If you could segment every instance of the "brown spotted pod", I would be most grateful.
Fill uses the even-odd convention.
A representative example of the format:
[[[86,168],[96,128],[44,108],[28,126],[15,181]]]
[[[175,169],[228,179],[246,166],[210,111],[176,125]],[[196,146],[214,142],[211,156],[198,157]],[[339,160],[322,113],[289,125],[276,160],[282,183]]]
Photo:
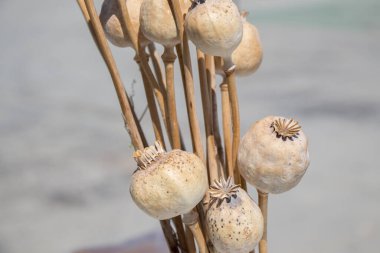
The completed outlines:
[[[186,16],[185,21],[185,28],[189,38],[195,45],[198,48],[205,53],[211,55],[225,57],[230,57],[232,53],[237,47],[242,39],[243,31],[243,24],[237,6],[230,0],[211,0],[203,1],[199,0],[194,2],[193,6]]]
[[[238,167],[241,174],[246,180],[260,191],[266,193],[281,193],[290,190],[298,184],[308,168],[310,162],[308,150],[308,140],[298,123],[292,119],[288,119],[276,116],[269,116],[256,122],[243,137],[238,152]]]
[[[246,20],[246,16],[248,15],[248,12],[242,12],[243,28],[243,36],[241,41],[239,45],[236,49],[232,54],[232,61],[236,66],[235,73],[242,76],[247,75],[254,73],[259,67],[262,61],[263,52],[258,31],[257,28]]]
[[[219,181],[215,181],[208,191],[209,198],[206,215],[206,225],[209,238],[217,252],[224,253],[246,253],[252,251],[260,240],[263,234],[264,222],[260,209],[244,190],[237,185],[233,184],[231,177],[226,181],[223,177]]]
[[[131,39],[129,38],[128,34],[124,33],[121,23],[122,15],[118,4],[118,0],[105,0],[102,5],[101,11],[99,17],[107,39],[114,45],[118,47],[131,47],[132,45]],[[142,44],[145,45],[149,42],[144,36],[142,36],[139,30],[140,24],[139,18],[140,14],[140,7],[143,0],[126,0],[126,2],[131,21],[135,29],[137,36]]]
[[[208,188],[207,173],[206,169],[201,159],[194,154],[179,150],[173,150],[166,153],[157,141],[154,146],[150,146],[142,151],[136,151],[134,155],[138,168],[132,176],[130,188],[130,192],[133,200],[139,208],[149,215],[160,220],[168,219],[188,212],[198,204],[202,199]]]

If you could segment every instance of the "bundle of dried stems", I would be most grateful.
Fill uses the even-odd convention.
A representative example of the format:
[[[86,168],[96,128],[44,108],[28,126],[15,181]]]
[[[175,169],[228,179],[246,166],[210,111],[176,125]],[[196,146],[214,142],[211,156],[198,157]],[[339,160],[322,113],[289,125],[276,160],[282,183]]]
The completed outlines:
[[[198,48],[196,52],[206,140],[206,149],[203,147],[199,120],[197,116],[194,83],[188,35],[184,27],[185,14],[183,10],[183,2],[179,0],[168,0],[180,40],[178,44],[164,45],[165,49],[162,58],[165,68],[166,81],[164,80],[160,61],[153,42],[147,42],[140,38],[138,28],[132,23],[126,0],[116,0],[121,14],[120,22],[122,30],[131,41],[131,45],[135,52],[135,60],[140,68],[155,139],[159,141],[164,148],[180,149],[184,150],[181,132],[177,117],[174,78],[174,61],[178,58],[185,97],[192,147],[192,151],[204,162],[207,168],[209,185],[221,177],[225,178],[231,177],[233,182],[241,185],[246,191],[246,185],[237,168],[237,158],[240,139],[240,120],[238,98],[236,86],[235,69],[230,57],[224,58],[225,65],[224,70],[217,67],[223,65],[223,59],[205,54]],[[93,0],[77,0],[92,36],[105,62],[111,76],[120,105],[125,125],[135,150],[145,149],[152,140],[147,141],[144,133],[122,81],[97,12],[94,6]],[[167,220],[160,221],[170,252],[196,252],[196,248],[202,253],[211,251],[216,252],[209,240],[206,232],[205,217],[205,211],[201,203],[190,213]],[[266,239],[267,193],[259,193],[259,202],[265,222],[263,239],[260,243],[260,253],[267,253]],[[223,81],[220,87],[222,126],[223,134],[220,133],[215,78],[216,73],[223,76]],[[170,144],[165,143],[165,132]],[[197,244],[197,248],[194,243],[194,237]],[[196,1],[192,4],[200,4]]]

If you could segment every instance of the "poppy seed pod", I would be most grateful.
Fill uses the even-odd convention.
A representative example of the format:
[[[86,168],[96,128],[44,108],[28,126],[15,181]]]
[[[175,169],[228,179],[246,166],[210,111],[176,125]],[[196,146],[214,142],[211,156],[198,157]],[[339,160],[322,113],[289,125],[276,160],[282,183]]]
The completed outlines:
[[[204,2],[200,2],[193,7],[186,16],[185,23],[185,28],[189,38],[195,45],[198,48],[205,53],[213,56],[230,57],[232,53],[237,47],[242,39],[243,31],[243,26],[239,11],[235,4],[230,0],[208,0]]]
[[[217,252],[247,253],[253,250],[263,235],[264,223],[263,217],[259,207],[257,205],[242,188],[232,183],[231,176],[227,181],[223,178],[213,184],[208,192],[210,196],[209,204],[206,215],[206,224],[209,237]]]
[[[262,61],[263,52],[257,28],[246,20],[247,12],[242,12],[243,28],[243,36],[241,41],[239,45],[236,49],[232,54],[232,60],[236,67],[235,71],[239,75],[248,75],[254,73],[259,67]]]
[[[138,207],[152,217],[162,220],[172,218],[187,213],[201,201],[208,187],[207,176],[207,171],[201,159],[194,154],[179,150],[173,150],[166,153],[157,141],[154,146],[150,146],[142,151],[136,151],[134,157],[138,164],[138,168],[132,176],[130,191],[132,198]]]
[[[168,0],[143,0],[141,7],[140,13],[141,13],[140,17],[141,29],[144,35],[150,40],[158,43],[168,47],[177,45],[180,41],[180,36],[177,30],[175,20],[168,2]],[[191,4],[189,0],[182,0],[180,2],[182,10],[186,13],[190,5]]]
[[[131,39],[129,38],[128,34],[124,33],[121,23],[122,15],[118,4],[118,0],[105,0],[102,5],[101,11],[99,17],[107,38],[113,45],[120,47],[131,47],[132,45]],[[137,36],[141,39],[142,44],[145,45],[149,42],[143,35],[142,37],[139,31],[140,24],[139,20],[140,12],[140,7],[143,0],[127,0],[126,2],[131,21],[133,25],[136,29]]]
[[[290,190],[298,184],[310,163],[308,149],[308,141],[304,133],[298,123],[294,120],[276,116],[269,116],[256,122],[243,137],[238,152],[238,165],[240,173],[246,180],[260,191],[266,193],[281,193]]]

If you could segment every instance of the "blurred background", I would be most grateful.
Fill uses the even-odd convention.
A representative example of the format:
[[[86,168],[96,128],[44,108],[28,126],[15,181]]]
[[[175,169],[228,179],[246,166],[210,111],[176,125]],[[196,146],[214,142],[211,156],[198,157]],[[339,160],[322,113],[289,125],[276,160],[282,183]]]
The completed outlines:
[[[67,253],[84,247],[119,244],[138,236],[160,230],[158,222],[144,214],[133,204],[129,194],[129,179],[136,166],[130,155],[133,149],[123,123],[110,77],[88,31],[76,1],[41,0],[29,1],[0,0],[0,253],[42,252]],[[264,60],[259,70],[252,76],[238,79],[243,134],[254,121],[271,114],[294,117],[299,120],[310,141],[311,166],[299,185],[287,193],[269,196],[269,248],[271,252],[296,253],[378,252],[380,229],[380,177],[379,158],[380,90],[379,86],[380,52],[380,2],[376,0],[308,0],[241,0],[239,5],[250,12],[248,19],[258,27],[264,49]],[[146,104],[137,66],[132,62],[133,54],[131,49],[113,48],[126,88],[133,97],[139,116]],[[177,99],[180,121],[189,148],[189,137],[182,89],[178,84]],[[153,142],[148,115],[141,121],[150,141]],[[99,11],[101,1],[95,0]],[[250,189],[252,196],[256,197],[254,190]]]

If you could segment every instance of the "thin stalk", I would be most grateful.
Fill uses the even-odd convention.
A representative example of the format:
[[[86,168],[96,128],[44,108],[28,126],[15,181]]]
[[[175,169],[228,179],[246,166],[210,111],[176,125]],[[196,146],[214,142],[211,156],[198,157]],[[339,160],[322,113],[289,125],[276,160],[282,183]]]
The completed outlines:
[[[152,42],[153,43],[149,43],[148,48],[150,56],[150,57],[152,60],[153,67],[158,83],[161,87],[166,88],[166,85],[163,76],[162,68],[160,62],[159,58],[160,58],[156,50],[155,44]]]
[[[204,161],[204,153],[202,144],[201,139],[201,133],[196,111],[196,105],[194,87],[194,83],[192,74],[192,70],[190,54],[188,42],[186,34],[184,35],[182,43],[183,47],[180,44],[176,46],[177,52],[178,57],[181,68],[182,77],[186,101],[186,105],[191,135],[192,144],[194,152],[200,159]]]
[[[142,70],[141,73],[146,97],[151,118],[153,130],[154,131],[155,139],[159,141],[165,150],[166,148],[162,130],[158,112],[156,105],[156,104],[153,91],[151,86],[150,86],[146,76],[144,72]],[[140,66],[140,61],[136,57],[136,61],[139,66]]]
[[[208,86],[207,81],[207,75],[205,65],[205,55],[201,51],[197,49],[198,66],[200,81],[200,86],[202,102],[203,110],[204,121],[206,134],[207,157],[208,169],[209,182],[210,184],[215,180],[219,179],[217,162],[216,161],[216,156],[214,138],[213,134],[212,117],[212,111]]]
[[[228,85],[226,82],[225,78],[220,86],[222,103],[222,114],[223,132],[224,140],[225,158],[227,170],[227,175],[228,177],[232,177],[234,180],[234,170],[232,160],[232,149],[231,128],[231,111],[230,106],[228,89]]]
[[[176,105],[175,95],[174,78],[174,62],[176,58],[173,47],[165,47],[164,54],[163,52],[162,58],[165,66],[166,82],[167,89],[166,90],[167,96],[168,118],[169,118],[171,134],[173,143],[172,147],[175,149],[180,149],[181,147],[179,128],[177,116]]]
[[[240,175],[237,165],[237,155],[240,142],[240,115],[239,110],[238,97],[236,85],[235,70],[235,66],[232,62],[230,58],[228,59],[224,59],[225,68],[224,72],[227,80],[229,96],[230,103],[231,107],[232,125],[233,138],[232,143],[232,164],[234,168],[234,173],[235,177],[234,179],[236,184],[240,184],[242,188],[246,190],[246,184],[244,179]]]
[[[141,37],[138,37],[136,29],[131,21],[128,9],[125,0],[118,0],[118,4],[122,15],[121,23],[123,31],[131,38],[133,48],[140,60],[140,66],[150,84],[153,88],[162,116],[164,122],[168,123],[166,115],[167,115],[167,110],[165,102],[166,100],[166,95],[164,87],[159,85],[159,84],[155,78],[153,73],[148,63],[148,57],[145,51],[145,48],[140,42]]]
[[[184,216],[183,220],[187,227],[189,227],[197,243],[199,250],[200,253],[209,253],[205,239],[203,235],[202,230],[199,225],[198,220],[198,213],[194,211],[192,211],[189,213],[184,215]]]
[[[267,245],[267,230],[268,210],[268,195],[269,194],[258,191],[259,202],[259,206],[263,215],[264,219],[264,230],[262,238],[259,243],[259,253],[266,253],[268,252]]]
[[[216,140],[216,136],[215,129],[217,129],[217,127],[214,123],[216,117],[216,121],[218,121],[218,116],[216,111],[214,110],[217,110],[216,99],[214,104],[213,97],[213,93],[212,95],[213,88],[213,86],[215,91],[215,67],[214,56],[209,55],[205,55],[206,74],[207,82],[207,91],[209,98],[209,104],[211,112],[211,122],[212,130],[211,128],[213,139],[213,147],[215,155],[215,158],[217,166],[218,180],[224,174],[223,171],[224,171],[222,162],[221,161],[220,156],[223,155],[219,153],[219,148]],[[220,152],[223,153],[223,151]]]
[[[127,95],[125,90],[120,76],[114,59],[105,37],[102,27],[94,6],[93,0],[85,0],[85,4],[87,8],[87,13],[90,18],[90,22],[92,25],[97,44],[110,73],[112,79],[122,112],[123,116],[126,121],[126,128],[131,138],[132,143],[135,149],[141,149],[144,147],[135,121],[133,115],[128,99]]]
[[[185,226],[185,232],[187,245],[188,249],[188,253],[195,253],[197,252],[196,249],[194,241],[194,238],[192,232],[189,227]]]

